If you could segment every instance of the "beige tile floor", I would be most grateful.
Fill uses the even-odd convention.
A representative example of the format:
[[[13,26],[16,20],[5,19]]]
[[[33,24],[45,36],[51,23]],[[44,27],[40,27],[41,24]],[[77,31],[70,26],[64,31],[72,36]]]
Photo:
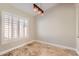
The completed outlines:
[[[20,48],[18,48],[3,55],[4,56],[77,56],[77,53],[74,51],[68,49],[64,49],[53,46],[48,45],[36,42],[29,44],[24,46]]]

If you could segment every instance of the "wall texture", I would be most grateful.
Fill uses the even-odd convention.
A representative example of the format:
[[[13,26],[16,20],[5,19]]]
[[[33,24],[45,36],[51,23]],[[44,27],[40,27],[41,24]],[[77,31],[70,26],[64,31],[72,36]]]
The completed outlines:
[[[69,47],[76,48],[76,36],[75,38],[76,34],[75,35],[76,31],[76,17],[75,12],[76,14],[75,6],[72,4],[61,4],[59,5],[58,5],[54,7],[51,8],[51,9],[46,12],[44,16],[40,16],[40,18],[38,15],[37,20],[37,29],[38,39],[41,40],[46,41],[52,43],[58,44]]]

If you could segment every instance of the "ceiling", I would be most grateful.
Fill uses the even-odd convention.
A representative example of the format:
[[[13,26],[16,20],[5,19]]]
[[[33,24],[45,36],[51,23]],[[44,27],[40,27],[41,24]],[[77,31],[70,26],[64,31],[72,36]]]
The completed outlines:
[[[28,13],[33,15],[34,17],[36,14],[33,10],[33,3],[15,3],[11,4],[11,5],[25,12],[29,12]],[[36,3],[37,5],[45,11],[54,6],[58,4],[54,3]]]

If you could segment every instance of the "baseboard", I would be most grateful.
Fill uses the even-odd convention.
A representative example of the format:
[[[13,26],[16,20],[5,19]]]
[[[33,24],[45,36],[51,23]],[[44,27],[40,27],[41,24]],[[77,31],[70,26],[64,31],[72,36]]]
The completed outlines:
[[[19,45],[10,49],[6,50],[2,52],[0,52],[0,55],[3,55],[4,54],[17,48],[19,48],[25,45],[29,44],[33,42],[37,42],[50,45],[52,46],[56,46],[56,47],[68,49],[76,51],[79,56],[79,51],[78,50],[74,48],[61,45],[57,44],[51,43],[45,41],[37,40],[30,40],[32,41],[28,41],[28,42],[21,45]]]
[[[74,48],[61,45],[52,43],[46,42],[47,41],[36,40],[36,42],[41,42],[39,43],[47,44],[52,46],[56,46],[56,47],[68,49],[76,51],[76,49]]]
[[[79,50],[76,49],[76,53],[78,54],[79,57]]]
[[[4,51],[0,52],[0,55],[3,55],[4,54],[17,48],[19,48],[25,45],[29,44],[33,42],[35,42],[35,40],[30,40],[32,41],[29,41],[25,43],[12,48]]]

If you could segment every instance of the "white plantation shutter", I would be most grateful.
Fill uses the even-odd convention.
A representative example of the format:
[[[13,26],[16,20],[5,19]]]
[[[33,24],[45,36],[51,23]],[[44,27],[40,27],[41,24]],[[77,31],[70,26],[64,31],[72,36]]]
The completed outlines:
[[[2,12],[2,36],[3,34],[2,38],[3,36],[3,41],[9,41],[10,42],[14,40],[15,38],[15,40],[27,38],[28,33],[27,35],[27,33],[28,29],[27,31],[28,27],[28,22],[26,18],[24,17],[20,17],[14,14],[7,12]]]
[[[8,25],[9,23],[8,28],[9,26],[8,30],[8,33],[9,37],[7,38],[12,39],[12,17],[10,13],[9,18]]]
[[[25,19],[25,23],[24,30],[25,34],[24,32],[25,35],[25,39],[28,35],[27,36],[28,33],[28,29],[27,31],[28,27],[28,23],[27,19]]]
[[[12,37],[13,39],[17,39],[18,37],[18,17],[17,16],[13,16],[12,27]]]
[[[6,40],[7,38],[8,40],[9,34],[8,35],[9,30],[9,25],[8,27],[9,23],[8,24],[9,20],[8,18],[4,18],[3,22],[4,26],[3,24],[4,29],[3,27],[4,32],[3,33],[5,34],[3,34]]]
[[[11,27],[11,21],[12,23],[11,19],[11,15],[9,13],[5,12],[4,12],[2,16],[3,21],[2,19],[3,23],[2,21],[3,25],[3,35],[5,40],[7,40],[11,38],[11,32],[12,34]]]
[[[19,28],[20,34],[20,38],[23,38],[24,34],[24,21],[25,20],[21,19],[19,21]]]
[[[19,29],[20,33],[19,31],[19,37],[22,38],[27,38],[27,35],[28,31],[27,33],[28,29],[27,31],[28,26],[28,22],[26,18],[20,18],[19,21]]]

